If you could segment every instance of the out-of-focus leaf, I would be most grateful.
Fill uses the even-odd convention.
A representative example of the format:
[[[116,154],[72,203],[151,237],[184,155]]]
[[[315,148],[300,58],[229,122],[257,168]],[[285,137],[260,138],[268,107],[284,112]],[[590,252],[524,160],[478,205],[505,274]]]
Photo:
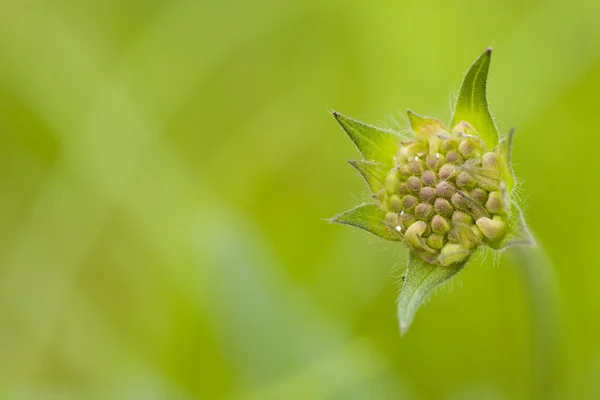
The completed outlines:
[[[488,106],[486,91],[487,83],[487,79],[491,57],[491,48],[488,48],[471,66],[468,71],[463,80],[456,103],[451,125],[453,127],[461,121],[467,121],[478,131],[479,135],[489,149],[495,148],[498,142],[498,135],[497,130]]]
[[[389,130],[385,130],[353,119],[334,111],[333,115],[354,143],[365,159],[379,162],[390,167],[393,163],[393,157],[400,145],[402,138],[397,134]]]
[[[363,160],[352,160],[348,162],[358,170],[365,180],[373,193],[377,193],[384,189],[384,181],[385,177],[389,170],[385,165],[376,162]]]
[[[417,311],[433,290],[460,271],[464,266],[468,260],[447,266],[442,266],[429,263],[425,261],[418,255],[411,252],[409,254],[408,265],[404,276],[404,280],[397,303],[397,314],[401,333],[404,334],[408,329]]]
[[[329,222],[350,225],[367,231],[383,239],[395,241],[400,241],[401,239],[390,227],[385,226],[385,213],[378,205],[365,203],[358,206],[348,211],[342,213],[328,220]]]

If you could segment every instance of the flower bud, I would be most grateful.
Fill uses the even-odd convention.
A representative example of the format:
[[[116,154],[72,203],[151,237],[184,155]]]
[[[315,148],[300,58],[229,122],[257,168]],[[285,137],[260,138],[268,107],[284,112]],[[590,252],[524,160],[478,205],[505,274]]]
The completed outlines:
[[[473,219],[471,215],[462,211],[456,210],[452,215],[452,223],[458,225],[470,225],[473,223]]]
[[[413,209],[418,203],[418,199],[415,196],[411,195],[407,195],[402,198],[402,207],[404,211],[409,211]]]
[[[495,216],[491,219],[486,217],[482,217],[477,220],[476,223],[478,227],[486,238],[493,242],[499,240],[504,236],[506,229],[506,225],[502,218],[498,216]]]
[[[442,198],[437,198],[434,204],[434,208],[436,213],[441,215],[442,216],[449,217],[453,214],[454,209],[450,203],[446,199]]]
[[[440,151],[445,154],[452,150],[454,150],[458,148],[458,140],[454,139],[443,140],[440,146]]]
[[[422,183],[421,183],[420,179],[415,176],[410,176],[412,177],[409,177],[406,183],[408,188],[412,193],[417,194],[419,193],[422,187]]]
[[[419,203],[415,208],[415,216],[420,220],[424,221],[428,221],[431,217],[433,214],[433,207],[431,204],[425,203]]]
[[[441,250],[438,260],[442,265],[446,266],[465,260],[469,255],[469,251],[461,245],[457,244],[447,243]]]
[[[425,187],[423,188],[422,188],[419,194],[419,199],[423,202],[431,203],[435,200],[436,196],[436,191],[434,188],[430,187]]]
[[[476,182],[471,175],[464,171],[461,171],[456,178],[456,185],[461,189],[465,191],[469,191],[475,188],[476,184]]]
[[[444,181],[448,180],[452,177],[456,170],[456,166],[452,164],[444,164],[440,169],[438,175],[439,173],[439,178]]]
[[[426,164],[429,169],[433,171],[438,171],[441,166],[445,163],[445,156],[442,154],[436,152],[436,153],[427,155]]]
[[[459,151],[455,150],[450,150],[446,155],[446,161],[449,163],[457,165],[461,165],[464,161],[464,160]]]
[[[471,197],[479,203],[479,204],[484,205],[486,202],[488,198],[488,193],[484,190],[480,188],[476,188],[471,191]]]
[[[427,238],[427,245],[431,248],[438,250],[442,249],[446,242],[445,238],[443,234],[433,233]]]
[[[385,188],[387,193],[391,195],[395,194],[398,190],[400,185],[400,181],[397,174],[395,170],[392,170],[386,177],[384,183]]]
[[[501,191],[494,191],[489,193],[489,196],[485,206],[490,213],[495,214],[505,213],[506,209],[504,202],[503,196]]]
[[[419,250],[435,253],[435,250],[428,247],[421,237],[427,228],[427,224],[422,221],[417,221],[408,228],[405,233],[405,239],[408,245],[414,249]]]
[[[436,185],[436,175],[433,171],[429,170],[423,172],[421,176],[421,180],[423,184],[428,186],[433,187]]]
[[[403,208],[402,204],[402,200],[399,195],[395,194],[388,198],[388,208],[395,212],[400,212]]]
[[[436,187],[436,194],[440,197],[447,198],[445,199],[450,199],[452,196],[456,191],[456,189],[449,183],[444,181],[439,183]]]
[[[436,215],[432,218],[431,223],[432,232],[443,235],[449,231],[451,227],[449,223],[446,219],[439,215]]]

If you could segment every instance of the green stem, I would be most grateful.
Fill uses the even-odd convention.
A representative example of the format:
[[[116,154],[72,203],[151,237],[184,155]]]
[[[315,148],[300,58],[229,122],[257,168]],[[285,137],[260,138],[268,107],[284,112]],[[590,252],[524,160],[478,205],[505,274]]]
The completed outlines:
[[[512,247],[508,252],[521,272],[529,294],[532,312],[534,349],[534,377],[533,386],[535,399],[558,399],[562,398],[564,388],[562,380],[564,375],[561,370],[564,363],[563,344],[560,317],[557,285],[552,264],[543,248],[539,245],[525,245]]]

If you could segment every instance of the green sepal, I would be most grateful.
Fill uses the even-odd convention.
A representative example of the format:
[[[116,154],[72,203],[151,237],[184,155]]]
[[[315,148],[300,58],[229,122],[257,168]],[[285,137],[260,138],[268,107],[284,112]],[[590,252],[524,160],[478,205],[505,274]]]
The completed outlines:
[[[396,241],[400,241],[401,239],[393,230],[385,225],[385,217],[386,213],[377,205],[374,204],[364,203],[350,210],[337,215],[327,221],[342,224],[353,226],[364,230],[374,235],[386,240]]]
[[[362,176],[369,186],[373,193],[377,193],[384,189],[384,182],[385,178],[389,171],[389,168],[382,164],[377,162],[364,160],[352,160],[347,162],[359,171]]]
[[[404,334],[410,326],[417,311],[434,289],[452,277],[462,269],[469,259],[447,266],[443,266],[429,263],[425,261],[417,254],[413,252],[409,252],[408,263],[397,303],[397,313],[401,334]]]
[[[487,83],[487,79],[491,57],[491,48],[488,48],[471,66],[468,71],[463,80],[455,107],[451,125],[453,127],[462,121],[466,121],[475,127],[480,137],[489,149],[495,148],[498,142],[498,135],[497,130],[488,106],[486,91]]]
[[[512,149],[512,145],[514,133],[514,129],[511,129],[506,136],[499,141],[498,146],[496,152],[500,161],[500,172],[502,180],[505,182],[508,193],[511,193],[515,186],[515,178],[514,173],[511,162]]]
[[[334,116],[343,129],[354,143],[365,159],[379,162],[390,167],[393,163],[393,157],[400,145],[402,137],[392,131],[376,127],[353,119],[336,112],[332,112]]]
[[[510,214],[507,216],[506,225],[507,223],[506,234],[500,241],[493,243],[488,243],[488,246],[496,250],[502,250],[515,245],[531,245],[535,244],[535,240],[529,231],[526,225],[523,214],[516,201],[510,199]]]
[[[441,122],[435,118],[426,116],[421,116],[407,109],[407,114],[409,122],[411,129],[417,136],[421,135],[422,136],[429,137],[434,135],[440,132],[445,132],[445,127]]]

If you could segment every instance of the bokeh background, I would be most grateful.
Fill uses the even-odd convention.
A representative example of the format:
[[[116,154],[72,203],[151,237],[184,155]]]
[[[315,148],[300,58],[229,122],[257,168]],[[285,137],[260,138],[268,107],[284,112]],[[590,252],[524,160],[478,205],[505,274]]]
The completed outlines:
[[[397,282],[406,255],[402,246],[381,241],[357,230],[326,224],[322,220],[369,198],[364,183],[346,161],[359,156],[329,113],[333,109],[366,121],[397,129],[406,128],[405,108],[446,120],[465,69],[489,45],[495,46],[488,95],[500,129],[517,128],[514,159],[522,184],[527,219],[554,262],[563,314],[564,352],[560,375],[567,399],[600,399],[599,193],[598,118],[600,83],[600,5],[596,0],[422,1],[361,2],[302,0],[132,0],[126,1],[0,0],[0,399],[529,399],[532,389],[534,340],[529,299],[518,268],[504,261],[495,266],[491,257],[471,264],[428,302],[405,337],[400,338],[395,317]]]

